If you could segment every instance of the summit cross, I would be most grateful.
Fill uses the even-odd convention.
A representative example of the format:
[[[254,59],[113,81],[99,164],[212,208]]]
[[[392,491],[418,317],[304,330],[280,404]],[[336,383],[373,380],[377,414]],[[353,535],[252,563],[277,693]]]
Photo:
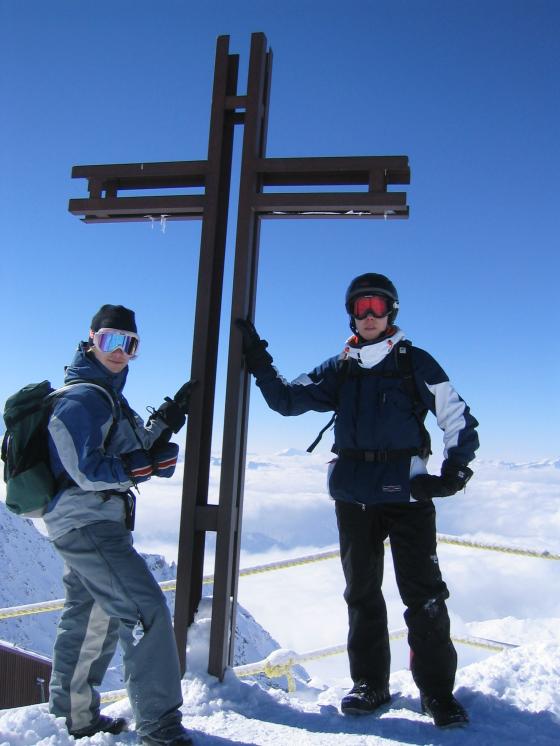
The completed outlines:
[[[233,663],[250,385],[250,378],[243,361],[241,336],[233,324],[237,318],[255,319],[260,223],[261,219],[407,219],[406,193],[387,191],[389,184],[410,184],[408,156],[375,156],[267,158],[265,154],[273,54],[263,33],[252,33],[246,95],[237,93],[239,56],[229,53],[229,36],[220,36],[217,40],[207,160],[197,161],[74,166],[71,177],[88,179],[89,198],[69,200],[69,211],[87,223],[202,219],[195,320],[190,377],[198,382],[192,393],[187,429],[178,554],[174,626],[182,672],[186,670],[186,637],[202,596],[205,538],[208,531],[217,533],[208,672],[222,679],[227,666]],[[219,334],[235,125],[244,127],[241,161],[219,497],[219,504],[209,504],[208,495]],[[148,191],[175,188],[200,190],[196,193],[124,196],[127,190]],[[305,187],[342,186],[344,191],[302,191]],[[270,191],[270,187],[283,187],[281,192]],[[348,191],[350,185],[362,189]]]

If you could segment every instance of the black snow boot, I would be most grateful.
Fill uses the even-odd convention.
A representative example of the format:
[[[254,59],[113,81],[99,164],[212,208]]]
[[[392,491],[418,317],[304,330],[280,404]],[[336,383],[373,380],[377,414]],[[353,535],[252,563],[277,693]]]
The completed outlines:
[[[128,722],[123,718],[113,718],[102,715],[100,715],[97,721],[88,727],[76,730],[69,730],[69,734],[76,739],[87,737],[90,737],[97,733],[102,733],[119,734],[127,729]]]
[[[435,725],[442,728],[458,726],[468,725],[469,719],[466,711],[452,694],[442,697],[432,697],[421,692],[421,704],[422,712],[432,717]]]
[[[344,696],[341,702],[341,710],[343,714],[360,715],[369,714],[390,701],[390,695],[388,687],[380,689],[373,686],[366,681],[358,681],[348,694]]]
[[[180,724],[166,727],[147,735],[142,736],[142,746],[187,746],[192,745],[193,741],[188,731]]]

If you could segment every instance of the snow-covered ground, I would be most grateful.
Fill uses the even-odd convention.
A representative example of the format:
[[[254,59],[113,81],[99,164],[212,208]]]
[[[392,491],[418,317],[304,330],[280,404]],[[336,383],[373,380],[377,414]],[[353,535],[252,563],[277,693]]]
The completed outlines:
[[[560,695],[558,691],[560,671],[560,650],[557,637],[554,641],[529,643],[458,670],[457,694],[469,710],[472,722],[467,730],[439,731],[419,711],[417,693],[407,670],[397,672],[391,676],[392,702],[378,715],[359,718],[343,717],[337,709],[344,687],[328,686],[312,680],[307,683],[299,682],[295,694],[239,680],[233,672],[228,671],[222,684],[205,673],[210,618],[201,613],[191,632],[191,639],[188,651],[191,669],[183,683],[185,724],[192,730],[195,744],[214,746],[229,744],[260,745],[279,744],[357,746],[399,744],[423,744],[495,746],[510,744],[534,744],[540,746],[556,746],[560,741]],[[3,711],[0,715],[0,745],[5,746],[57,745],[64,746],[75,742],[67,734],[62,720],[49,715],[45,705]],[[115,736],[98,734],[90,739],[82,739],[81,744],[134,744],[137,740],[132,732]],[[106,714],[130,717],[132,712],[126,699],[106,707]]]
[[[440,544],[438,555],[451,595],[452,634],[478,636],[520,646],[497,654],[459,644],[459,667],[455,690],[472,717],[467,730],[439,731],[420,712],[417,693],[406,668],[407,652],[405,642],[394,643],[391,685],[393,700],[379,715],[356,719],[341,716],[337,705],[350,683],[344,654],[304,664],[306,671],[298,670],[296,691],[291,695],[277,687],[283,680],[240,680],[229,670],[222,684],[206,674],[210,610],[210,599],[204,601],[189,635],[189,670],[183,686],[185,723],[193,731],[195,744],[370,744],[478,744],[560,744],[560,562]],[[337,547],[333,505],[324,493],[326,453],[310,455],[292,451],[271,456],[249,455],[247,466],[242,566],[246,567]],[[239,628],[236,663],[259,660],[278,648],[300,652],[344,643],[346,633],[346,612],[342,598],[343,580],[337,559],[241,578]],[[560,461],[551,459],[529,464],[475,462],[475,475],[466,493],[437,502],[440,533],[465,537],[476,541],[560,553]],[[3,570],[0,603],[1,607],[61,597],[60,564],[32,525],[8,514],[0,504],[0,560]],[[172,575],[176,549],[181,477],[180,470],[171,482],[148,483],[141,492],[135,541],[138,550],[166,556],[150,559],[160,580]],[[0,712],[0,746],[49,745],[74,743],[43,705]],[[0,620],[0,637],[45,654],[50,652],[57,614],[51,613],[14,620]],[[388,555],[385,588],[391,629],[403,627],[402,609]],[[119,736],[97,735],[81,744],[134,744],[133,732]],[[106,712],[131,716],[127,699],[108,706]],[[215,459],[211,471],[212,495],[217,491],[220,463]],[[108,688],[118,687],[118,665],[114,670]],[[206,572],[213,572],[210,550]]]

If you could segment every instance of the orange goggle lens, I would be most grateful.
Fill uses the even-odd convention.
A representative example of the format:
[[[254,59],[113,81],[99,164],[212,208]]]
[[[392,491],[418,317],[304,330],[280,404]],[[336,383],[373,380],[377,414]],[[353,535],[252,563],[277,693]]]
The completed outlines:
[[[391,308],[390,300],[387,297],[378,295],[372,295],[358,298],[354,301],[353,312],[353,316],[359,320],[365,319],[368,314],[372,315],[376,318],[382,318],[390,314]]]

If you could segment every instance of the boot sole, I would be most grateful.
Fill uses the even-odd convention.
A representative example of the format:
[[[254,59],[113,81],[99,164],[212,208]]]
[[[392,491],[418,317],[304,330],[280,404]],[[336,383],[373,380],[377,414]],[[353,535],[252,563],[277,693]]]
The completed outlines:
[[[434,722],[434,725],[440,729],[445,729],[443,730],[458,728],[464,728],[469,725],[469,721],[458,721],[439,725]]]
[[[466,727],[468,726],[470,721],[468,719],[464,720],[458,720],[445,723],[438,724],[435,720],[434,716],[427,708],[421,707],[422,714],[427,716],[431,718],[434,723],[434,725],[440,729],[448,729]]]
[[[69,731],[69,734],[77,740],[84,738],[90,738],[99,733],[106,733],[110,735],[118,735],[124,732],[128,732],[129,728],[128,729],[129,724],[127,720],[122,718],[117,718],[113,724],[113,725],[106,729],[91,730],[86,732],[74,731]]]
[[[391,698],[379,703],[375,708],[371,709],[366,709],[354,707],[341,707],[341,711],[343,715],[361,716],[365,716],[372,715],[378,713],[391,702]]]

